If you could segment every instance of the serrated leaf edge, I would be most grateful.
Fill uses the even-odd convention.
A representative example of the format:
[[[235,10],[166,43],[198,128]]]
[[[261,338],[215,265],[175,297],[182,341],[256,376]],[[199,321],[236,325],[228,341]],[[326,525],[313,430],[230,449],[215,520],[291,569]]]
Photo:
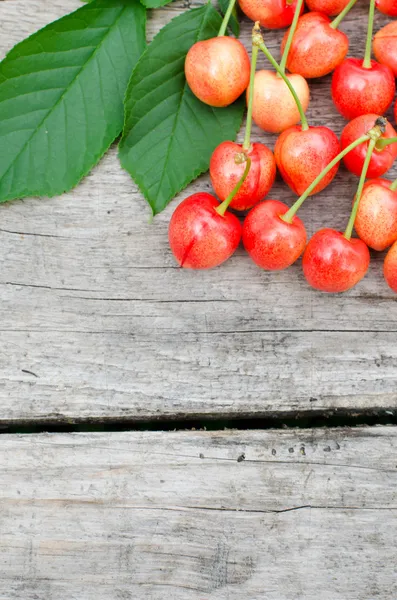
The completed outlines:
[[[43,194],[41,190],[39,191],[33,190],[28,193],[24,193],[16,197],[12,195],[8,195],[0,198],[0,205],[13,200],[21,200],[30,197],[41,197],[52,198],[58,196],[71,190],[79,184],[90,172],[98,163],[101,159],[108,151],[111,146],[120,134],[119,132],[110,143],[106,146],[102,152],[98,154],[87,169],[77,179],[72,185],[60,188],[57,192],[47,194]],[[18,154],[15,160],[18,159],[37,131],[43,124],[48,116],[62,100],[69,89],[74,83],[82,71],[90,62],[102,46],[107,37],[118,23],[128,6],[126,4],[122,9],[120,14],[103,39],[98,47],[94,51],[88,60],[79,71],[73,81],[63,93],[49,112],[37,127],[35,131],[30,137]],[[3,60],[5,60],[11,52],[26,41],[34,37],[39,32],[35,32],[30,36],[23,40],[9,51]],[[143,18],[144,24],[146,29],[147,15],[145,10]],[[2,176],[0,180],[8,173],[13,163],[12,163]],[[53,24],[48,23],[41,31]],[[78,12],[81,8],[74,11]]]

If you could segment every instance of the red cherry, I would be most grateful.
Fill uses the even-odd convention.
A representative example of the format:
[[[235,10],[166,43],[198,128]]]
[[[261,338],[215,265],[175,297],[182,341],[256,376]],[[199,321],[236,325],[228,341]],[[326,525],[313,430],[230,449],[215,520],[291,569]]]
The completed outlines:
[[[293,18],[297,2],[297,0],[287,1],[289,0],[239,0],[239,4],[242,11],[254,22],[259,21],[261,26],[271,29],[275,29],[287,27],[292,23]],[[304,6],[302,5],[301,13],[303,12]]]
[[[332,99],[337,109],[345,118],[349,120],[361,115],[376,112],[384,114],[390,106],[393,100],[395,91],[395,79],[392,70],[387,66],[371,60],[371,68],[364,68],[362,59],[352,58],[347,58],[336,68],[332,78]]]
[[[299,122],[300,116],[296,103],[289,89],[282,78],[278,77],[276,73],[268,70],[261,70],[256,72],[254,83],[253,108],[253,120],[260,128],[268,132],[274,133],[278,133]],[[304,78],[296,74],[286,74],[300,100],[304,111],[306,111],[309,104],[310,96],[309,86]],[[248,101],[249,87],[247,93],[247,103]]]
[[[193,93],[203,102],[214,107],[222,107],[230,105],[243,93],[249,84],[250,68],[250,62],[248,54],[242,43],[236,39],[231,37],[222,36],[195,43],[187,53],[185,64],[185,73],[187,81]]]
[[[365,134],[373,127],[375,122],[379,115],[373,114],[368,114],[357,117],[348,123],[342,131],[341,140],[341,145],[342,149],[346,148],[351,143]],[[380,151],[375,150],[372,155],[367,174],[367,178],[377,178],[383,175],[392,165],[397,155],[397,143],[393,143],[386,147]],[[360,177],[368,146],[368,142],[363,142],[345,156],[343,160],[348,170]],[[397,133],[389,122],[386,127],[386,132],[380,137],[385,138],[391,138],[397,136]]]
[[[177,261],[182,267],[194,269],[207,269],[218,266],[225,261],[234,253],[238,246],[241,238],[241,225],[236,216],[229,212],[222,216],[214,209],[220,205],[215,197],[207,193],[196,193],[186,199],[177,207],[172,216],[169,227],[169,241],[170,247]]]
[[[290,72],[299,74],[306,78],[310,78],[321,77],[333,71],[344,59],[348,51],[349,43],[347,36],[338,30],[331,27],[331,21],[327,16],[318,12],[304,14],[299,20],[293,39],[287,61],[287,67]],[[284,37],[282,43],[282,50],[283,52],[288,36],[288,31]]]
[[[376,179],[367,181],[363,189],[355,222],[355,228],[358,235],[367,245],[375,250],[381,251],[387,248],[397,240],[397,191],[390,189],[391,182],[384,179]]]
[[[397,15],[397,0],[376,0],[375,5],[376,3],[376,8],[381,12],[391,17],[396,17]]]
[[[320,12],[329,16],[334,16],[338,14],[346,7],[350,0],[307,0],[306,3],[310,11],[316,12]]]
[[[369,267],[370,257],[369,251],[365,243],[359,239],[346,239],[342,233],[330,228],[325,228],[314,234],[307,246],[303,258],[303,269],[305,277],[310,285],[317,290],[333,293],[346,291],[355,286],[365,275]]]
[[[378,31],[374,37],[373,46],[374,55],[379,62],[391,68],[395,76],[397,76],[397,21],[393,21]]]
[[[251,165],[247,177],[239,191],[228,207],[237,210],[247,210],[266,196],[274,183],[276,172],[276,165],[274,156],[270,149],[261,143],[254,143],[247,154],[251,160]],[[215,192],[221,201],[225,200],[240,180],[245,170],[245,163],[236,164],[235,157],[243,152],[242,145],[229,141],[222,143],[217,147],[212,155],[210,163],[210,177]]]
[[[387,283],[392,290],[397,293],[397,242],[395,242],[388,252],[385,258],[384,265],[384,276]]]
[[[302,130],[301,126],[294,126],[283,132],[277,139],[274,152],[277,166],[284,180],[297,195],[301,195],[321,172],[340,152],[340,145],[337,136],[328,128],[323,126],[311,127],[307,130]],[[338,170],[339,163],[327,174],[315,188],[311,195],[321,191],[332,181]]]
[[[280,218],[288,211],[288,207],[283,203],[277,200],[267,200],[254,207],[247,216],[243,225],[243,241],[245,248],[254,262],[260,267],[267,270],[281,270],[287,268],[297,260],[304,250],[306,242],[306,231],[303,223],[296,215],[290,224]]]

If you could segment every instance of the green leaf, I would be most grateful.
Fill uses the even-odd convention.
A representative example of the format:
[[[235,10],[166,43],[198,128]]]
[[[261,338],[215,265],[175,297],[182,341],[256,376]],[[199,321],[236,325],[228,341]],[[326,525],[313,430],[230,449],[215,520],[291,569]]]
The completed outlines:
[[[143,5],[147,8],[149,9],[158,8],[167,4],[171,3],[173,0],[140,0]],[[92,0],[80,0],[83,2],[90,2],[94,0]]]
[[[197,176],[208,169],[211,154],[217,145],[226,139],[234,139],[241,125],[244,103],[242,98],[233,105],[226,108],[212,108],[200,102],[190,91],[184,76],[184,65],[186,53],[194,43],[217,35],[221,22],[221,16],[210,4],[181,14],[163,28],[142,56],[133,73],[127,90],[125,127],[120,145],[120,158],[123,166],[135,180],[155,213],[161,212],[172,198]]]
[[[49,25],[15,47],[0,64],[0,202],[32,195],[54,196],[70,189],[93,167],[121,131],[123,123],[123,99],[131,71],[145,47],[145,10],[137,0],[95,0],[75,12]]]
[[[236,37],[239,37],[240,33],[240,27],[238,18],[238,14],[237,3],[236,3],[233,9],[233,11],[229,21],[228,26]],[[219,0],[219,6],[221,11],[224,16],[228,8],[230,0]]]
[[[149,9],[158,8],[167,4],[168,4],[174,0],[141,0],[142,4],[147,8]]]

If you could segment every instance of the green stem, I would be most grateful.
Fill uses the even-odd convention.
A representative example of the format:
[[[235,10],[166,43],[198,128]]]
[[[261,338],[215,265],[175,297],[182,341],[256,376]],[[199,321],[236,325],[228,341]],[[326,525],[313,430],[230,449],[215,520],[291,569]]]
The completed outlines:
[[[362,193],[368,169],[369,165],[376,143],[376,139],[370,139],[367,150],[366,156],[362,170],[357,190],[356,197],[353,207],[346,230],[345,231],[344,236],[348,241],[351,238],[356,217]]]
[[[397,179],[395,179],[390,186],[390,190],[395,191],[397,190]]]
[[[350,1],[346,6],[335,18],[330,24],[330,28],[337,29],[343,19],[348,13],[358,0],[350,0]]]
[[[248,175],[251,165],[251,159],[247,156],[245,156],[246,162],[246,166],[243,175],[234,188],[227,197],[215,210],[220,216],[224,216],[226,211],[233,199],[239,191],[244,182]]]
[[[254,84],[256,69],[257,59],[259,48],[253,44],[252,48],[251,69],[250,74],[249,91],[249,95],[246,126],[244,141],[243,146],[243,151],[248,151],[250,147],[250,141],[252,125],[253,100],[254,92]]]
[[[380,138],[376,143],[376,147],[375,145],[376,150],[382,150],[389,145],[397,142],[397,137],[394,137],[390,138]]]
[[[288,223],[291,223],[296,213],[303,203],[327,173],[345,156],[356,147],[369,139],[369,135],[367,134],[362,136],[353,142],[338,154],[323,170],[315,179],[287,212],[281,218]]]
[[[282,78],[286,84],[290,91],[295,101],[300,115],[301,125],[302,130],[308,130],[309,126],[301,103],[298,97],[294,88],[285,74],[280,68],[280,67],[264,43],[262,36],[257,30],[253,37],[253,43],[257,45],[260,48],[277,72]]]
[[[224,36],[231,16],[236,2],[236,0],[230,0],[228,7],[223,19],[221,26],[219,30],[218,37]]]
[[[295,10],[293,20],[290,27],[286,43],[280,63],[280,68],[283,73],[285,73],[286,65],[290,48],[292,43],[293,37],[295,33],[303,2],[303,0],[298,0]]]
[[[363,64],[363,68],[371,68],[371,56],[372,44],[373,30],[375,7],[375,0],[370,0],[367,35],[365,52]]]

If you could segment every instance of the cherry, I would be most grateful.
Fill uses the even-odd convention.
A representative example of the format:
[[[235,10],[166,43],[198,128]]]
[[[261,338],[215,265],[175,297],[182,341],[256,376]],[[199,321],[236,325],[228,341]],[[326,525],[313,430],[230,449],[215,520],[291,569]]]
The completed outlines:
[[[391,68],[395,76],[397,76],[397,21],[393,21],[382,28],[375,34],[373,42],[373,49],[376,59],[381,63]]]
[[[379,251],[383,251],[397,240],[397,180],[393,183],[384,179],[375,179],[367,182],[364,186],[362,195],[360,201],[355,224],[355,228],[359,236],[369,247]]]
[[[384,130],[385,119],[381,118],[376,120],[375,124],[367,133],[369,140],[361,173],[356,196],[348,223],[344,233],[328,228],[320,230],[312,237],[307,246],[303,258],[303,268],[304,274],[309,284],[316,289],[326,292],[344,292],[356,285],[365,275],[369,267],[370,257],[367,245],[360,239],[352,239],[352,234],[357,215],[368,170],[375,147]]]
[[[222,143],[215,149],[210,162],[210,171],[211,181],[215,191],[222,201],[226,201],[229,195],[233,192],[233,198],[229,205],[236,210],[245,210],[251,207],[266,196],[274,182],[276,171],[275,159],[272,152],[265,145],[257,143],[251,145],[250,139],[251,135],[254,85],[257,58],[259,50],[257,45],[253,43],[250,77],[246,131],[243,145],[228,141]],[[249,160],[249,171],[237,193],[232,191],[241,178],[245,169],[243,163]],[[252,36],[256,35],[257,24],[255,25]]]
[[[277,164],[284,179],[298,195],[305,190],[308,186],[322,171],[329,162],[335,158],[340,149],[338,139],[332,131],[325,127],[309,127],[303,107],[295,90],[290,81],[286,76],[283,70],[284,64],[288,61],[289,49],[294,39],[294,29],[298,22],[298,15],[296,14],[288,36],[280,66],[278,66],[272,55],[264,43],[260,32],[254,32],[253,41],[263,52],[287,85],[298,109],[301,122],[301,126],[293,126],[284,131],[276,142],[275,153]],[[337,163],[333,170],[327,172],[327,176],[323,180],[318,182],[318,187],[314,192],[324,188],[333,178],[338,168]],[[283,111],[281,105],[278,110]]]
[[[281,270],[290,266],[302,253],[306,244],[306,231],[303,223],[297,216],[293,217],[292,222],[287,222],[281,218],[289,209],[285,204],[277,200],[267,200],[254,207],[247,216],[243,225],[243,244],[253,261],[260,267],[267,270]]]
[[[395,90],[395,80],[392,70],[387,66],[371,60],[372,39],[375,7],[375,0],[370,0],[365,52],[363,60],[355,58],[348,58],[336,68],[332,80],[332,96],[335,106],[346,119],[352,119],[358,116],[376,112],[381,114],[385,113],[393,101]]]
[[[236,210],[247,210],[265,197],[273,185],[276,174],[276,166],[274,156],[270,149],[261,143],[254,143],[246,154],[251,158],[251,167],[248,175],[240,190],[235,196],[229,206]],[[238,161],[244,151],[242,145],[229,141],[221,143],[215,150],[210,160],[210,175],[213,188],[220,200],[225,200],[240,179],[244,171],[244,164]]]
[[[334,16],[339,14],[348,4],[349,0],[306,0],[306,3],[310,11],[315,12],[320,12],[329,16]]]
[[[329,228],[324,228],[314,234],[307,246],[303,256],[303,271],[306,279],[311,286],[318,290],[331,293],[347,291],[356,285],[365,275],[369,267],[370,257],[368,247],[361,239],[346,239],[343,233]]]
[[[397,15],[397,0],[376,0],[376,8],[381,12],[391,17],[396,17]]]
[[[297,195],[301,195],[312,182],[338,154],[340,150],[340,145],[337,136],[329,128],[322,126],[304,129],[300,126],[295,126],[286,130],[278,137],[275,147],[275,157],[278,168],[284,180]],[[314,194],[325,188],[335,176],[338,170],[338,162],[321,180],[310,194]]]
[[[324,76],[334,70],[344,59],[347,53],[349,45],[347,36],[336,29],[335,23],[339,24],[339,15],[332,23],[327,15],[317,12],[313,12],[302,15],[299,20],[293,40],[287,62],[287,67],[290,72],[299,74],[306,78],[312,78]],[[287,39],[288,31],[282,40],[282,49],[284,49]]]
[[[301,119],[305,120],[304,114],[307,109],[310,98],[309,86],[303,77],[296,74],[286,75],[285,68],[290,48],[299,18],[300,11],[303,5],[303,0],[297,0],[294,17],[290,29],[280,64],[278,65],[270,52],[266,47],[260,32],[259,24],[253,29],[253,45],[262,49],[264,53],[276,70],[276,73],[266,70],[259,71],[255,74],[254,83],[253,108],[253,118],[257,125],[266,131],[274,133],[278,133],[298,123]],[[251,84],[247,93],[251,92]]]
[[[177,261],[182,267],[196,269],[206,269],[218,266],[232,255],[240,242],[242,230],[241,225],[236,216],[227,211],[229,205],[244,183],[249,173],[251,165],[251,160],[249,156],[245,156],[246,167],[243,174],[235,187],[225,200],[220,204],[215,197],[207,193],[196,193],[184,200],[177,208],[172,216],[169,227],[169,241],[170,247]]]
[[[397,242],[395,242],[388,252],[385,258],[384,265],[384,276],[387,283],[392,290],[397,293]]]
[[[386,65],[370,60],[370,68],[365,67],[362,60],[355,58],[347,58],[336,68],[332,78],[332,99],[337,109],[345,118],[349,120],[361,115],[377,112],[381,114],[385,113],[393,101],[395,90],[395,79],[392,70]]]
[[[195,43],[188,52],[185,61],[185,73],[187,82],[193,93],[204,103],[214,107],[225,107],[234,102],[245,90],[249,84],[250,62],[248,54],[242,43],[235,38],[222,36]]]
[[[311,183],[290,209],[278,201],[272,200],[266,201],[256,206],[249,214],[243,226],[243,241],[247,250],[255,262],[260,266],[267,269],[279,269],[286,268],[297,259],[304,247],[304,242],[306,235],[303,224],[297,219],[296,214],[306,199],[316,188],[324,177],[326,177],[345,155],[362,140],[352,142],[352,144],[333,158]],[[344,235],[345,241],[350,243],[350,239],[369,162],[377,140],[381,134],[380,127],[373,127],[364,139],[371,138],[360,180],[356,198],[350,219]]]
[[[382,176],[392,165],[397,155],[397,138],[394,139],[397,134],[393,127],[384,119],[384,132],[377,144],[375,152],[372,155],[368,171],[368,177],[372,179]],[[367,114],[355,118],[346,125],[342,132],[341,139],[341,146],[343,150],[352,143],[366,134],[373,125],[374,121],[383,119],[375,114]],[[360,175],[366,154],[368,145],[368,138],[364,140],[359,144],[344,157],[344,162],[347,169],[357,175]],[[384,141],[387,143],[393,141],[382,149],[380,145]]]
[[[239,4],[242,11],[253,21],[259,21],[261,26],[271,29],[275,29],[288,27],[292,22],[296,6],[298,0],[239,0]],[[300,10],[300,12],[303,12],[303,3]]]
[[[278,133],[299,122],[300,118],[300,114],[295,101],[283,79],[273,72],[268,70],[258,70],[255,75],[253,109],[253,117],[254,121],[259,127],[265,131],[273,133]],[[301,75],[295,74],[288,74],[286,76],[294,88],[297,95],[305,112],[308,108],[310,96],[309,86],[306,81]]]
[[[192,195],[184,200],[176,209],[172,216],[169,227],[169,241],[170,247],[177,261],[181,267],[193,269],[207,269],[215,267],[227,260],[237,250],[241,237],[241,225],[236,216],[229,212],[222,215],[216,210],[219,206],[218,200],[210,194],[201,192]]]

